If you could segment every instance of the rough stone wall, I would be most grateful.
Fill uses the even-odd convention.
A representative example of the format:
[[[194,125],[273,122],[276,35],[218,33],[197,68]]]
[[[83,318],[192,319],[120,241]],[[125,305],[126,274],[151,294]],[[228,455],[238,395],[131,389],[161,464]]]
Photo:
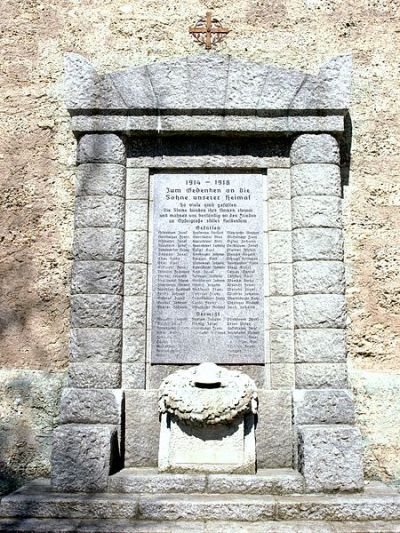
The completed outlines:
[[[400,199],[399,112],[400,89],[398,63],[400,32],[400,0],[205,0],[126,1],[120,0],[3,0],[1,21],[0,123],[0,284],[0,358],[0,467],[5,491],[9,480],[19,483],[22,478],[46,474],[49,464],[49,435],[58,415],[56,402],[66,371],[73,206],[75,145],[62,99],[62,67],[64,51],[75,51],[87,57],[101,73],[165,58],[198,52],[187,33],[187,27],[210,7],[233,31],[219,48],[222,53],[316,73],[318,66],[339,53],[352,51],[354,63],[352,121],[353,134],[351,172],[345,191],[346,250],[349,314],[349,347],[359,423],[365,439],[367,476],[391,480],[400,479],[399,451],[400,369],[399,344],[400,309],[399,240]],[[206,81],[199,79],[199,92]]]

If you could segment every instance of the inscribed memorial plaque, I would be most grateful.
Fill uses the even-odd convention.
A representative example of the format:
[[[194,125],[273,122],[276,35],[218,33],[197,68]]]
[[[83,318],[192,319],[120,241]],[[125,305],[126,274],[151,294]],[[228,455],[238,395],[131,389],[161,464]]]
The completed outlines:
[[[244,173],[240,174],[172,173],[154,174],[152,300],[152,363],[190,364],[208,361],[227,364],[264,364],[264,296],[263,273],[263,178],[261,174]]]

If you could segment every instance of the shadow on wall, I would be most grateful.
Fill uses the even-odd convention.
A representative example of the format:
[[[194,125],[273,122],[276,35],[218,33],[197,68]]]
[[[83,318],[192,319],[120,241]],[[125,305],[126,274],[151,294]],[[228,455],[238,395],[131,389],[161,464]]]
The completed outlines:
[[[0,412],[1,416],[0,433],[0,494],[5,494],[14,490],[30,479],[49,475],[52,438],[52,432],[57,423],[60,396],[62,388],[65,384],[65,377],[63,373],[51,373],[42,371],[20,370],[9,370],[1,369],[0,374]]]

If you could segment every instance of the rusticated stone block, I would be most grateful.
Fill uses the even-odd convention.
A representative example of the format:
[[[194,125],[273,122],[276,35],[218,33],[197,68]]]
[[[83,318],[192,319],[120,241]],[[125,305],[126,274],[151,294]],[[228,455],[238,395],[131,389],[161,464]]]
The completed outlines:
[[[76,295],[71,296],[71,326],[75,328],[106,327],[117,328],[122,326],[122,297],[117,295],[102,294]]]
[[[60,419],[62,424],[68,423],[85,424],[111,424],[118,425],[120,422],[121,398],[121,392],[112,390],[88,389],[65,388],[62,393],[60,407]]]
[[[75,213],[75,228],[92,227],[108,227],[124,229],[124,207],[125,203],[123,198],[115,196],[82,196],[76,198]]]
[[[267,180],[266,193],[267,191],[266,199],[280,198],[285,199],[290,199],[291,195],[290,189],[291,179],[290,169],[270,168],[267,172]]]
[[[146,364],[144,360],[131,363],[122,363],[121,367],[122,373],[122,387],[124,390],[129,389],[145,389],[146,383]]]
[[[124,329],[123,334],[124,336],[122,361],[125,363],[132,363],[145,360],[146,340],[146,332],[144,328],[136,328],[134,329]]]
[[[279,468],[292,467],[293,445],[292,416],[292,396],[291,391],[283,391],[261,390],[258,390],[259,403],[258,418],[256,429],[256,446],[257,468]]]
[[[353,396],[351,391],[343,389],[334,389],[326,390],[323,389],[319,390],[293,390],[294,414],[294,421],[296,425],[319,424],[354,424],[354,409]]]
[[[341,184],[340,167],[335,164],[303,164],[291,166],[291,187],[292,197],[301,196],[315,196],[313,195],[341,196]]]
[[[293,266],[293,281],[295,294],[306,294],[315,293],[324,294],[328,293],[343,294],[345,290],[345,270],[343,261],[305,261],[303,262],[295,262]]]
[[[293,143],[291,148],[290,155],[292,165],[304,163],[330,163],[339,164],[340,160],[339,145],[335,138],[328,134],[302,134]]]
[[[272,329],[290,329],[293,325],[293,305],[291,297],[274,297],[268,297],[269,307],[269,327]]]
[[[157,466],[158,462],[158,453],[160,426],[158,408],[158,390],[127,390],[125,395],[126,417],[125,442],[125,467],[134,467]]]
[[[148,228],[148,202],[144,200],[126,200],[125,226],[127,231],[146,231]]]
[[[346,303],[343,295],[329,294],[314,294],[310,295],[298,295],[294,296],[294,320],[295,328],[344,328],[346,323]]]
[[[146,168],[127,168],[127,174],[126,195],[126,199],[131,200],[147,200],[149,196],[149,170]]]
[[[271,381],[271,388],[273,389],[284,390],[293,389],[295,384],[295,368],[293,363],[271,363],[270,367]]]
[[[78,166],[76,176],[76,196],[115,196],[124,197],[125,185],[125,166],[117,164],[86,163]]]
[[[74,258],[81,260],[95,260],[102,261],[110,260],[123,261],[124,257],[124,231],[116,228],[77,228],[74,234]]]
[[[271,359],[271,363],[289,363],[294,362],[294,343],[293,330],[269,330],[269,340]]]
[[[292,263],[292,231],[273,231],[268,233],[268,255],[265,256],[264,261],[268,261],[268,263]]]
[[[125,262],[128,263],[132,262],[143,263],[147,263],[148,259],[147,252],[148,239],[148,235],[147,231],[126,231],[125,234],[126,238],[125,243]]]
[[[99,389],[116,389],[120,387],[121,383],[121,365],[117,363],[70,363],[68,371],[68,383],[70,388]]]
[[[295,376],[296,388],[301,389],[317,389],[330,388],[339,389],[347,387],[347,365],[344,363],[301,363],[295,365]]]
[[[146,299],[145,294],[141,296],[125,296],[124,301],[124,306],[123,327],[131,329],[138,328],[144,328],[146,325]]]
[[[268,223],[268,231],[289,231],[292,229],[291,212],[291,201],[284,199],[272,199],[268,201],[267,213]]]
[[[292,218],[292,228],[322,227],[333,227],[342,228],[342,198],[325,196],[324,197],[314,196],[310,197],[300,196],[292,199],[292,207],[293,211]]]
[[[104,134],[89,134],[83,135],[78,144],[78,148],[77,157],[78,163],[114,163],[125,164],[126,152],[124,142],[117,134]]]
[[[343,260],[343,235],[341,230],[336,228],[302,228],[293,230],[293,261],[321,260]]]
[[[355,491],[363,489],[363,475],[361,435],[358,429],[350,426],[340,425],[336,426],[304,426],[299,429],[299,463],[300,471],[305,478],[306,490],[313,492]]]
[[[111,363],[119,362],[121,358],[122,344],[122,330],[118,328],[72,328],[70,336],[70,358],[71,362]]]
[[[295,331],[295,361],[299,363],[325,363],[344,362],[346,359],[346,350],[345,329],[302,329]]]
[[[287,263],[271,263],[269,266],[269,292],[271,296],[287,296],[293,294],[293,280],[292,265]]]
[[[112,469],[112,465],[118,450],[116,429],[114,426],[76,425],[68,424],[57,428],[53,434],[52,465],[52,487],[61,492],[101,492],[106,490],[108,477]]]
[[[123,266],[122,262],[112,261],[74,261],[72,271],[71,290],[72,294],[122,294],[123,284]]]
[[[128,263],[125,265],[125,269],[124,294],[127,296],[137,296],[146,294],[147,280],[147,265],[142,263]]]

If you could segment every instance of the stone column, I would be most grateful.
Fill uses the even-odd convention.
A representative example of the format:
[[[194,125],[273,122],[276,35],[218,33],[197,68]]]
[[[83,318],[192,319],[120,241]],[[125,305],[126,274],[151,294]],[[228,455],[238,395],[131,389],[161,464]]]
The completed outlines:
[[[345,334],[346,320],[345,288],[341,202],[341,189],[339,147],[335,138],[326,134],[307,134],[297,137],[291,148],[291,171],[293,250],[294,328],[295,387],[294,396],[294,422],[299,436],[298,465],[305,478],[308,491],[318,491],[359,490],[363,484],[361,440],[359,430],[353,427],[354,419],[353,400],[348,388],[347,375]]]
[[[118,136],[113,134],[86,134],[78,142],[78,156],[75,215],[74,257],[71,286],[71,325],[69,379],[68,388],[64,389],[61,400],[61,425],[54,432],[52,460],[52,486],[58,490],[69,491],[101,491],[106,489],[108,476],[119,456],[118,434],[121,416],[121,379],[124,236],[124,219],[126,158],[124,141]]]

